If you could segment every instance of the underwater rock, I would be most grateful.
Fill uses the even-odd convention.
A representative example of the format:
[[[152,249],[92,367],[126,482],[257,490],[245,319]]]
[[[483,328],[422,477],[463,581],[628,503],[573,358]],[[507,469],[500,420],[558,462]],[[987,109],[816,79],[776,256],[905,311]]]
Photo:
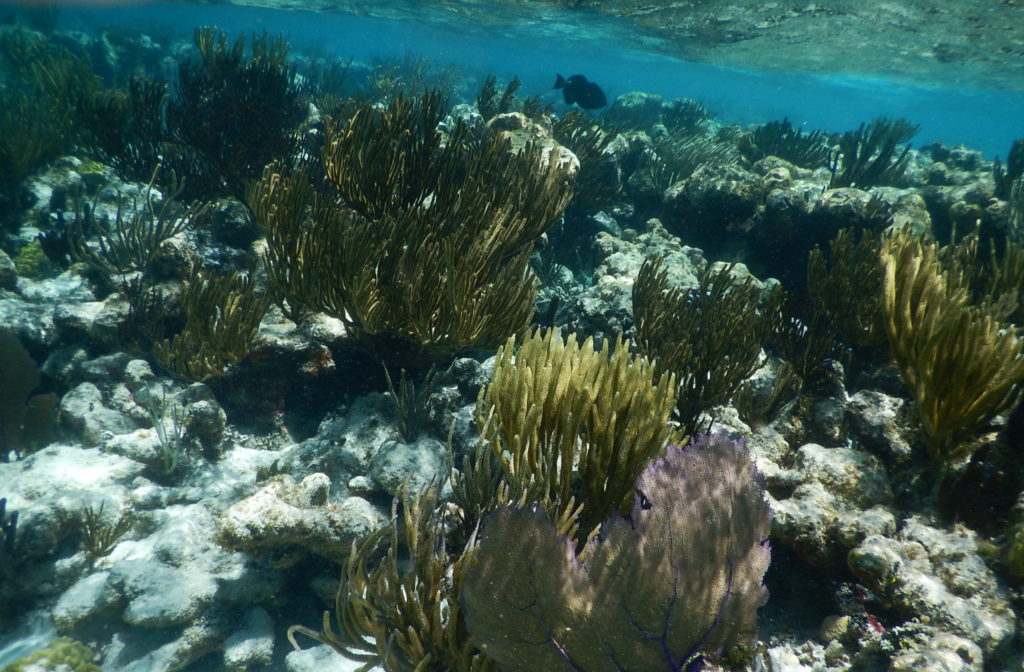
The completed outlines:
[[[115,636],[105,652],[104,665],[119,672],[174,672],[184,668],[194,661],[219,648],[228,634],[231,623],[227,618],[211,618],[205,615],[182,630],[181,635],[168,641],[168,637],[160,631],[144,631],[140,634],[134,633],[128,634],[120,633]],[[142,656],[139,651],[146,651]]]
[[[54,313],[57,305],[61,303],[71,304],[81,301],[91,301],[94,297],[75,280],[59,281],[55,279],[38,283],[19,278],[17,292],[0,292],[0,324],[19,337],[25,345],[39,346],[45,348],[52,348],[58,341],[60,333],[54,322]],[[52,300],[39,297],[29,298],[24,293],[32,294],[44,283],[57,292],[69,291],[71,295]],[[50,290],[43,290],[48,296]]]
[[[974,180],[953,186],[931,186],[924,188],[920,192],[934,221],[937,232],[946,233],[955,228],[959,232],[972,231],[979,221],[983,228],[1004,235],[1007,222],[1003,202],[994,198],[994,186],[990,171],[980,174],[974,174]]]
[[[892,219],[891,228],[898,229],[908,227],[917,235],[929,235],[932,231],[932,221],[925,201],[916,189],[898,189],[891,187],[874,187],[871,191],[872,195],[884,202],[887,206]]]
[[[18,274],[17,269],[13,261],[7,253],[0,249],[0,290],[13,290],[16,285]]]
[[[688,178],[671,186],[665,193],[663,215],[666,227],[679,233],[684,243],[701,248],[721,249],[731,234],[749,230],[753,225],[751,220],[759,211],[765,196],[765,187],[759,176],[737,165],[728,164],[724,165],[703,165]]]
[[[807,444],[795,452],[792,468],[766,471],[769,492],[772,496],[773,537],[793,548],[810,565],[820,567],[835,567],[841,565],[850,546],[871,535],[890,534],[896,531],[896,518],[883,507],[891,503],[892,496],[886,472],[878,459],[865,452],[850,448],[826,448],[816,444]]]
[[[233,672],[241,672],[253,668],[263,668],[271,663],[274,645],[274,625],[271,616],[263,608],[254,608],[247,613],[239,629],[232,633],[225,642],[224,655],[224,665]]]
[[[348,559],[353,539],[364,537],[384,524],[386,517],[364,499],[351,496],[339,504],[325,499],[331,483],[325,474],[312,474],[298,483],[289,475],[275,476],[255,494],[230,506],[217,521],[217,539],[225,547],[255,555],[274,553],[279,567],[290,566],[310,552],[334,562],[343,563]]]
[[[70,631],[91,620],[119,603],[121,596],[115,591],[109,589],[108,584],[111,572],[103,571],[90,574],[82,578],[62,594],[53,609],[52,614],[53,623],[60,631]]]
[[[922,184],[933,186],[953,186],[964,185],[977,181],[983,172],[985,178],[991,175],[990,168],[982,152],[960,145],[950,148],[937,142],[920,151],[908,168],[908,174],[917,177]]]
[[[98,446],[111,435],[126,434],[136,429],[136,424],[129,416],[105,406],[103,395],[96,385],[85,381],[63,396],[60,403],[60,421],[64,429],[88,446]]]
[[[339,413],[330,415],[321,422],[315,435],[283,450],[275,460],[276,468],[281,473],[287,473],[296,478],[302,478],[312,473],[321,472],[328,475],[336,484],[340,484],[353,475],[363,475],[368,472],[371,457],[387,442],[394,439],[396,431],[392,425],[385,421],[391,412],[392,402],[385,394],[373,393],[356,398],[347,409]]]
[[[800,227],[813,210],[822,188],[819,184],[800,182],[784,187],[778,186],[772,181],[765,180],[764,184],[768,191],[765,199],[763,212],[759,225],[775,231],[788,231]]]
[[[1011,641],[1015,631],[1010,591],[987,565],[980,554],[975,533],[959,525],[948,531],[931,527],[915,516],[903,521],[898,534],[871,535],[850,552],[848,558],[849,568],[865,586],[903,614],[927,619],[930,625],[966,638],[979,646],[986,655],[992,655]]]
[[[110,320],[106,320],[101,323],[100,319],[107,311],[109,301],[89,301],[85,302],[60,304],[55,310],[53,317],[55,326],[60,332],[62,340],[80,342],[85,339],[89,339],[104,345],[113,345],[115,330],[111,328]],[[117,302],[126,305],[124,301]]]
[[[568,309],[567,319],[571,330],[580,334],[609,337],[613,334],[624,332],[632,322],[631,303],[632,283],[630,279],[605,275],[597,278],[593,284],[573,299]]]
[[[128,363],[132,361],[132,357],[126,353],[117,352],[85,361],[79,366],[76,372],[80,380],[93,383],[108,390],[118,385],[123,376]]]
[[[285,659],[288,672],[323,672],[327,670],[334,672],[360,672],[364,663],[356,660],[350,660],[337,654],[333,649],[326,645],[321,645],[299,650],[295,650],[288,653]],[[367,672],[382,672],[383,667],[373,666]]]
[[[988,169],[988,162],[985,158],[984,153],[978,150],[972,149],[962,144],[958,144],[950,148],[940,142],[936,142],[925,148],[925,153],[929,154],[932,160],[936,162],[942,162],[954,169],[969,174]]]
[[[918,637],[903,646],[911,650],[902,651],[893,657],[886,672],[981,672],[984,668],[984,656],[979,646],[968,639],[925,626],[920,629],[930,631],[930,635],[922,642]]]
[[[224,437],[227,421],[226,413],[215,400],[216,399],[196,401],[186,407],[184,416],[186,436],[194,439],[207,450],[219,450]]]
[[[154,514],[149,519],[157,529],[146,537],[124,542],[107,558],[100,559],[101,570],[84,576],[61,596],[53,610],[54,623],[63,631],[91,630],[101,623],[113,633],[106,651],[105,663],[115,669],[179,669],[182,660],[188,661],[198,645],[204,651],[221,642],[230,634],[221,627],[210,627],[220,610],[264,601],[280,587],[265,578],[261,570],[251,567],[244,556],[223,550],[213,542],[214,514],[201,505],[170,507]],[[122,649],[119,643],[132,643]]]
[[[205,608],[213,602],[218,590],[216,578],[191,566],[172,567],[147,559],[135,560],[124,560],[114,565],[108,577],[108,587],[116,590],[128,601],[122,615],[125,624],[156,628],[192,623]]]
[[[647,221],[647,232],[637,235],[634,231],[629,239],[617,237],[606,233],[597,234],[594,242],[595,268],[593,274],[595,282],[573,297],[567,311],[570,328],[587,335],[604,335],[610,337],[632,326],[632,294],[633,284],[646,257],[659,256],[664,260],[670,283],[692,288],[699,285],[698,275],[703,271],[707,263],[699,249],[681,245],[678,238],[669,234],[657,219]]]
[[[570,178],[576,175],[580,168],[580,161],[573,152],[556,141],[551,135],[548,129],[518,112],[513,112],[498,115],[486,123],[488,127],[499,132],[511,141],[511,148],[517,152],[532,142],[539,147],[543,165],[553,160],[556,164],[568,166],[568,174]]]
[[[242,261],[244,255],[259,236],[260,232],[255,224],[249,211],[242,203],[233,199],[224,199],[215,203],[205,214],[203,231],[212,236],[213,240],[234,250],[224,250],[222,246],[209,248],[221,257],[233,251],[238,251],[238,261]]]
[[[150,466],[157,465],[161,462],[162,454],[162,445],[157,433],[153,428],[141,428],[130,432],[114,435],[104,440],[100,446],[101,450],[105,453],[121,456],[143,465]]]
[[[371,459],[369,465],[369,474],[378,488],[391,495],[397,495],[404,484],[408,484],[409,492],[416,492],[432,483],[439,483],[446,487],[449,467],[446,448],[442,441],[429,437],[422,437],[414,442],[408,443],[392,440],[382,445]]]
[[[812,212],[814,219],[823,223],[827,223],[831,231],[836,231],[841,228],[864,223],[870,216],[869,207],[872,202],[872,193],[851,186],[825,190],[814,205]]]
[[[815,444],[807,444],[797,450],[793,468],[802,472],[805,476],[805,482],[813,479],[826,487],[830,493],[857,507],[864,507],[888,503],[891,498],[887,475],[884,468],[878,459],[861,451],[846,447],[828,448]]]
[[[873,390],[861,390],[850,397],[845,410],[845,417],[864,448],[895,463],[905,462],[910,459],[912,452],[912,442],[918,431],[913,424],[913,412],[907,399],[892,396]]]
[[[663,99],[661,95],[637,91],[620,94],[608,109],[602,113],[602,122],[608,128],[621,127],[628,130],[649,130],[656,124],[660,123],[663,104]]]
[[[791,643],[785,643],[768,647],[766,651],[767,669],[773,672],[816,672],[831,669],[827,666],[825,647],[812,641],[808,641],[804,645],[797,646]]]
[[[488,358],[489,365],[467,357],[462,357],[455,360],[449,368],[448,374],[455,381],[462,396],[475,401],[481,389],[489,383],[493,374],[494,357]]]

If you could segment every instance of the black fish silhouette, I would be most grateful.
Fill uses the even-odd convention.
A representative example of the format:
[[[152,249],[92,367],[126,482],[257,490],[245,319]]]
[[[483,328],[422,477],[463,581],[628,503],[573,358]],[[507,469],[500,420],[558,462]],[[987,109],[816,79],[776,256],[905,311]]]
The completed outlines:
[[[558,74],[553,89],[563,89],[563,96],[567,105],[577,104],[584,109],[597,109],[607,105],[607,100],[603,91],[596,83],[588,81],[586,77],[580,74],[572,75],[567,79]]]

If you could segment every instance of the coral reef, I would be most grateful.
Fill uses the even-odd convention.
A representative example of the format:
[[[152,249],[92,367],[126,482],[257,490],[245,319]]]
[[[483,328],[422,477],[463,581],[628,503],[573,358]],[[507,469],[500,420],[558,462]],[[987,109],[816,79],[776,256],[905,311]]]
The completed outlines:
[[[83,643],[66,637],[61,637],[54,640],[44,648],[17,660],[4,667],[4,672],[31,672],[35,670],[57,670],[69,672],[100,672],[101,668],[92,662],[96,657],[93,651]]]
[[[228,275],[216,275],[197,268],[184,289],[181,301],[186,320],[183,330],[170,339],[154,345],[154,355],[159,364],[180,378],[200,382],[225,373],[226,368],[241,361],[248,353],[269,301],[266,296],[255,292],[252,276],[233,272]]]
[[[1024,582],[1024,497],[1021,326],[1024,313],[1020,142],[996,165],[970,146],[907,147],[914,124],[882,118],[833,137],[784,121],[746,127],[722,121],[708,104],[636,91],[618,96],[600,116],[567,111],[532,80],[478,78],[418,57],[367,63],[299,50],[266,33],[234,39],[214,27],[183,35],[123,28],[72,32],[43,18],[41,35],[20,24],[0,26],[0,394],[0,668],[60,636],[68,660],[117,672],[316,670],[344,665],[368,672],[527,669],[1003,670],[1021,667],[1018,594]],[[694,44],[736,23],[724,14],[694,28]]]
[[[217,176],[227,192],[242,200],[250,181],[258,178],[269,162],[290,157],[297,147],[293,132],[305,118],[306,106],[286,61],[289,46],[283,37],[272,38],[266,33],[252,36],[249,54],[246,58],[246,38],[240,35],[229,47],[226,33],[213,28],[196,28],[194,41],[200,60],[183,62],[179,67],[177,92],[170,100],[166,111],[168,131],[177,141],[195,149],[210,168],[202,174]],[[217,195],[220,191],[215,184],[194,184],[193,188]]]

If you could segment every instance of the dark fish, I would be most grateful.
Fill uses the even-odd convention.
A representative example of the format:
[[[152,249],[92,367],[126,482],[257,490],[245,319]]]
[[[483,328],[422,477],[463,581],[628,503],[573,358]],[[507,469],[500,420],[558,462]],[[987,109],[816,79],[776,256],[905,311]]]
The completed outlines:
[[[607,100],[603,91],[596,83],[588,81],[586,77],[579,74],[573,75],[566,79],[558,74],[553,89],[562,89],[565,102],[570,105],[577,104],[584,109],[598,109],[607,105]]]

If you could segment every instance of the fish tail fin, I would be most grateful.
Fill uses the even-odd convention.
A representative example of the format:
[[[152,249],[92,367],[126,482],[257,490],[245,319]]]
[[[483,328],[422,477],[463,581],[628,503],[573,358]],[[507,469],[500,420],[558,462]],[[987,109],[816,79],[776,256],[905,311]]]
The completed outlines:
[[[557,74],[555,83],[552,89],[561,89],[565,87],[566,81],[562,75]]]

